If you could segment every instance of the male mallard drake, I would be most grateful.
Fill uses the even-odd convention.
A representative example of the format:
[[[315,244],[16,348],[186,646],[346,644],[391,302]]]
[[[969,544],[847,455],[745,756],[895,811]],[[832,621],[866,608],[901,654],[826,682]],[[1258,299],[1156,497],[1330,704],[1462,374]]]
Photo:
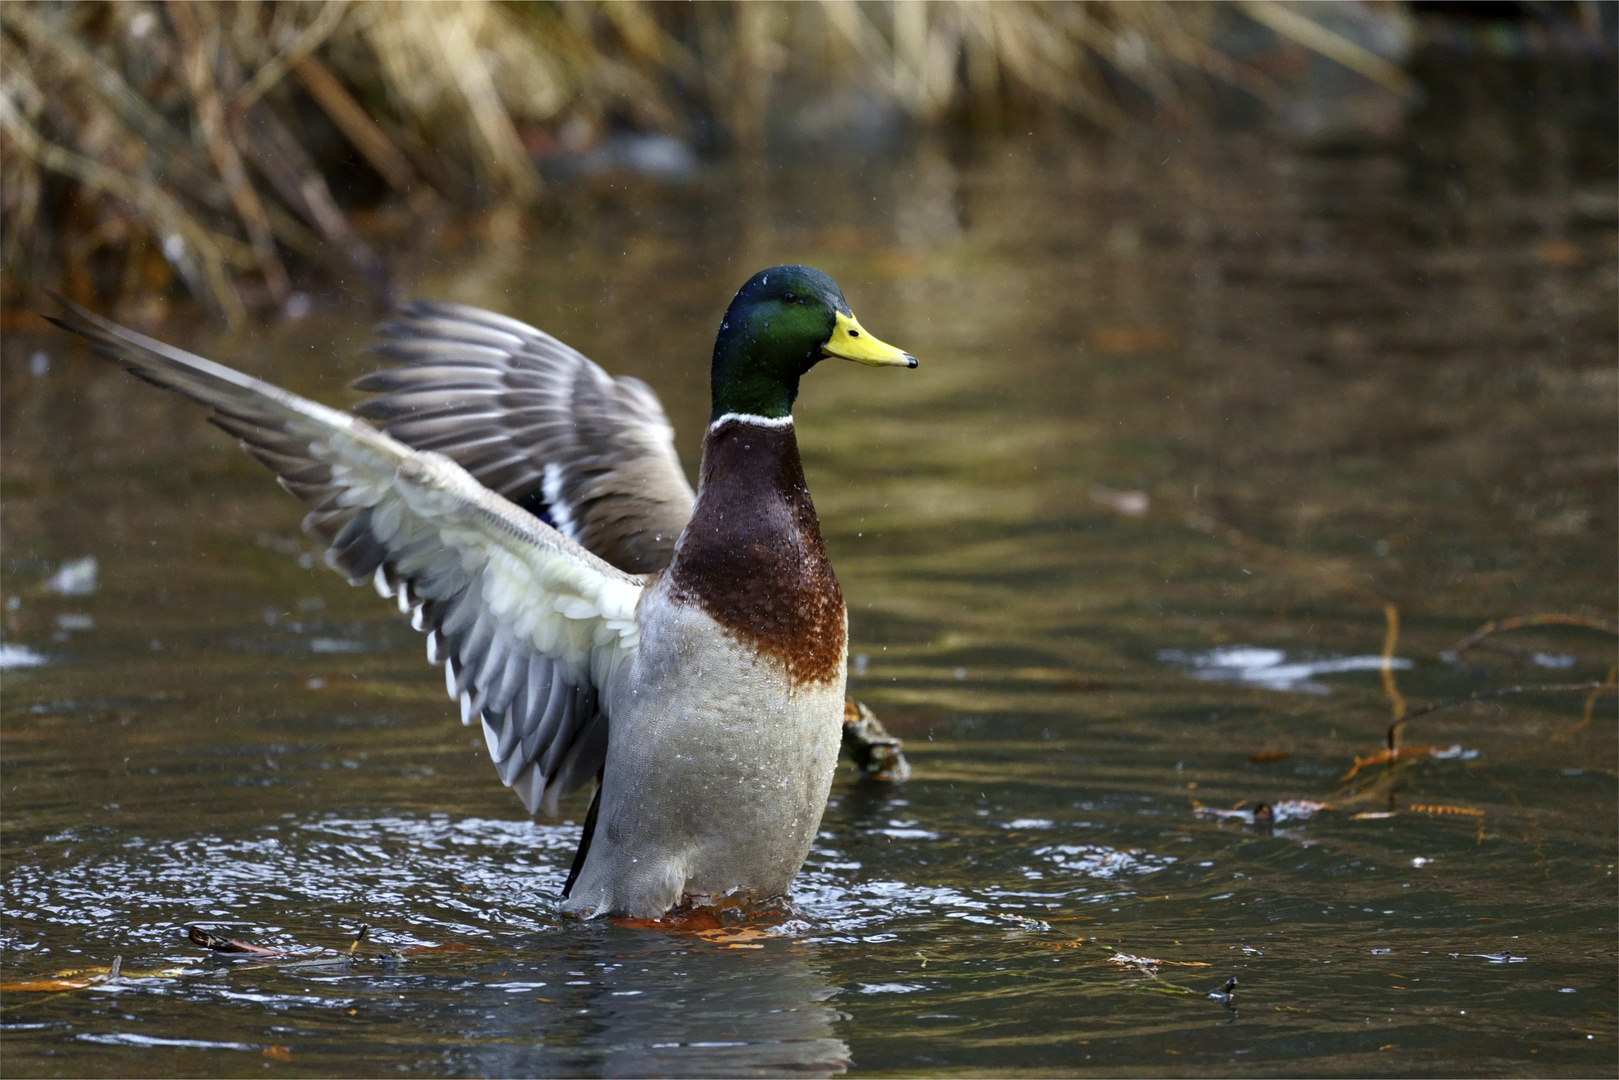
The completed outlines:
[[[685,897],[782,894],[806,857],[828,797],[844,716],[846,612],[804,480],[790,413],[801,377],[827,355],[877,366],[916,366],[914,358],[864,332],[832,279],[811,268],[785,265],[758,273],[740,289],[721,322],[711,365],[712,412],[695,499],[679,468],[668,422],[650,389],[635,379],[613,379],[581,354],[522,322],[474,308],[418,302],[385,327],[379,352],[404,364],[364,378],[358,386],[381,393],[358,411],[387,425],[373,425],[122,327],[66,301],[59,322],[140,377],[213,407],[212,421],[276,473],[282,485],[313,506],[304,528],[330,542],[326,560],[356,583],[369,578],[428,634],[428,658],[442,664],[465,723],[480,718],[498,774],[532,812],[597,778],[597,790],[564,894],[564,912],[658,917]]]

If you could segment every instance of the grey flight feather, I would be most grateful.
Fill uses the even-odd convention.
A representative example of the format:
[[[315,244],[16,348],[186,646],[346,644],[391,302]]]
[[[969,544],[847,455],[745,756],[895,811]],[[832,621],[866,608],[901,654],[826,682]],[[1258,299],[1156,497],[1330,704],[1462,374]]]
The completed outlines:
[[[239,439],[243,448],[275,472],[283,486],[312,507],[303,527],[330,544],[325,560],[355,583],[370,579],[384,596],[395,599],[417,629],[428,631],[429,658],[445,664],[447,688],[460,703],[464,723],[480,720],[501,780],[515,789],[530,812],[595,779],[605,760],[608,718],[602,712],[599,690],[640,644],[636,610],[644,582],[609,565],[521,508],[492,492],[444,455],[412,448],[349,414],[320,405],[227,367],[145,337],[59,298],[64,314],[52,320],[141,378],[213,408],[212,422]]]
[[[673,431],[653,391],[638,379],[610,376],[588,358],[545,333],[509,317],[464,305],[419,301],[403,307],[396,319],[383,326],[376,353],[399,364],[361,378],[354,387],[379,395],[355,410],[404,444],[450,456],[487,488],[522,506],[545,512],[565,535],[622,570],[649,574],[668,566],[676,540],[691,516],[694,496],[674,450]]]

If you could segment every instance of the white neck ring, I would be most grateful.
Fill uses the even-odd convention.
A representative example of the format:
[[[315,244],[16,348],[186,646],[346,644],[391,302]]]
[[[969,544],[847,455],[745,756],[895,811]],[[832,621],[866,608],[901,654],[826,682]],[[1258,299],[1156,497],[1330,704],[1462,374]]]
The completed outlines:
[[[791,415],[778,418],[766,417],[754,414],[732,412],[723,414],[712,422],[709,428],[711,432],[727,423],[734,422],[775,429],[789,428],[793,426],[793,419]]]

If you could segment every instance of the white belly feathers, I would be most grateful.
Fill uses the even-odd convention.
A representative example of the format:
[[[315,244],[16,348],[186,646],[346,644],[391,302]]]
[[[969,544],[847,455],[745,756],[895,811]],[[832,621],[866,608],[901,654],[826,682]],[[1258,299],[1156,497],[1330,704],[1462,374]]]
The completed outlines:
[[[607,691],[610,733],[598,820],[585,863],[563,910],[587,917],[609,911],[653,918],[684,897],[743,893],[762,899],[784,892],[806,857],[824,810],[840,746],[845,680],[842,665],[832,681],[794,687],[780,665],[736,641],[698,607],[671,601],[665,578],[650,585],[639,606],[641,650],[617,672]]]

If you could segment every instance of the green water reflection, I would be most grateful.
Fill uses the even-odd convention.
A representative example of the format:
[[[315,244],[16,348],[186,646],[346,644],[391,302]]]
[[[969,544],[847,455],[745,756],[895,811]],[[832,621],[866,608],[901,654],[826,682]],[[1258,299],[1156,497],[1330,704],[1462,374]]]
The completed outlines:
[[[553,907],[577,829],[527,818],[492,776],[480,736],[458,725],[416,636],[374,598],[321,569],[291,501],[191,408],[40,335],[9,334],[4,346],[5,641],[47,661],[4,673],[4,979],[123,959],[125,973],[173,972],[58,995],[6,992],[1,1016],[7,1074],[943,1072],[1614,1073],[1616,749],[1613,698],[1534,694],[1425,716],[1406,737],[1441,753],[1337,779],[1381,744],[1392,706],[1378,670],[1263,670],[1381,653],[1391,604],[1400,618],[1394,688],[1412,704],[1520,683],[1601,680],[1613,661],[1612,638],[1565,628],[1516,633],[1524,658],[1478,651],[1446,664],[1439,652],[1487,619],[1539,611],[1613,616],[1616,519],[1615,207],[1611,154],[1547,156],[1505,116],[1493,143],[1437,114],[1385,151],[1313,155],[1255,138],[1158,137],[1138,146],[1042,136],[915,146],[887,161],[805,160],[758,173],[717,171],[689,190],[581,193],[548,223],[499,215],[425,244],[406,270],[417,293],[486,305],[546,327],[617,372],[646,378],[669,407],[689,467],[707,414],[707,353],[728,295],[757,266],[800,260],[831,272],[865,325],[923,360],[907,378],[825,365],[806,380],[797,414],[806,470],[851,612],[852,686],[906,740],[916,779],[884,791],[841,777],[789,921],[764,938],[711,940],[558,920]],[[332,304],[302,322],[231,340],[175,329],[184,344],[326,402],[348,402],[372,315]],[[354,960],[310,969],[203,958],[178,928],[210,921],[261,944],[342,950],[360,923],[371,931]],[[1263,800],[1334,804],[1265,832],[1204,812]],[[45,587],[63,562],[96,558],[96,591],[64,596]],[[1206,996],[1235,974],[1234,1007]]]

